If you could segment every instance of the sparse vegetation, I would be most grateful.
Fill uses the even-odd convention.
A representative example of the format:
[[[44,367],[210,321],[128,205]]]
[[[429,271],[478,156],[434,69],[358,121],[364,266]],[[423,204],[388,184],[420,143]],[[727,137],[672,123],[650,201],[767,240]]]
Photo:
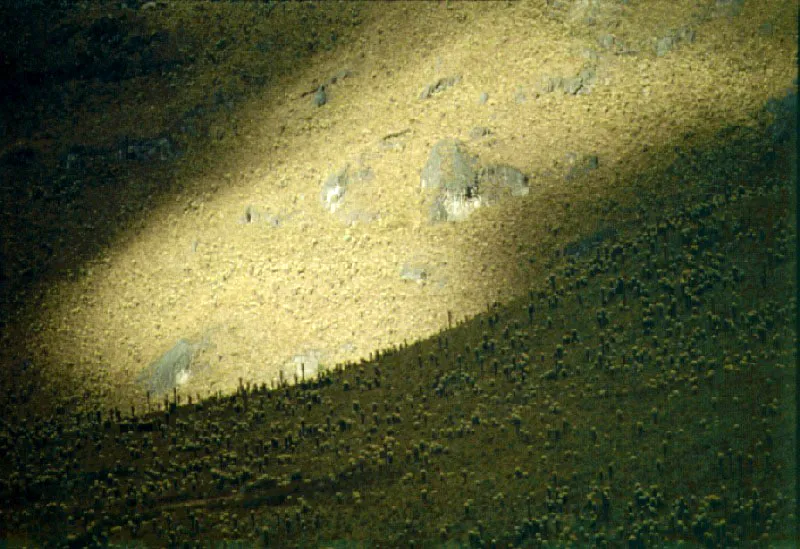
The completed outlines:
[[[543,266],[534,286],[521,288],[515,301],[488,304],[481,314],[455,322],[447,309],[447,329],[427,339],[370,352],[369,360],[288,371],[268,386],[240,377],[234,392],[187,395],[172,387],[163,394],[152,387],[136,405],[101,406],[91,393],[43,394],[45,371],[31,360],[20,360],[5,374],[0,402],[0,545],[61,547],[234,545],[276,547],[380,546],[385,547],[702,547],[783,546],[796,541],[795,449],[796,232],[793,207],[797,190],[781,156],[791,145],[775,140],[766,127],[731,129],[709,149],[684,151],[668,172],[646,173],[637,182],[621,181],[616,197],[597,196],[595,216],[615,226],[579,231],[580,223],[546,224],[554,253],[537,259]],[[321,18],[319,3],[262,2],[248,6],[263,16],[302,10]],[[310,51],[332,48],[338,35],[328,32],[299,43]],[[35,166],[33,149],[20,148],[2,161],[11,166]],[[637,53],[608,34],[600,43],[625,59]],[[595,78],[593,69],[573,84],[550,84],[551,89],[587,90]],[[597,155],[570,170],[570,183],[599,167]],[[307,92],[330,90],[330,102],[314,100],[319,112],[335,105],[337,88],[316,85]],[[232,43],[214,40],[207,62],[215,65]],[[160,11],[166,2],[127,2],[124,10]],[[208,96],[222,116],[235,109],[223,95]],[[115,35],[101,25],[118,26],[110,18],[95,28],[99,39]],[[265,38],[253,46],[263,54],[279,47]],[[252,226],[261,214],[248,207],[244,220]],[[555,17],[565,8],[546,3],[541,8]],[[100,71],[106,48],[98,48],[94,61]],[[680,41],[659,42],[659,56]],[[157,34],[147,40],[169,53]],[[575,245],[561,235],[581,231]],[[386,66],[368,76],[377,83]],[[352,9],[353,26],[361,22],[358,10]],[[128,42],[144,50],[145,39]]]
[[[635,547],[682,541],[707,547],[790,540],[794,518],[789,486],[792,367],[792,235],[785,205],[775,199],[788,182],[744,189],[736,201],[719,198],[702,204],[676,203],[665,220],[607,243],[586,261],[570,257],[524,300],[491,310],[427,341],[382,351],[369,362],[341,365],[291,385],[283,378],[276,387],[252,386],[241,379],[236,393],[182,402],[177,392],[157,405],[147,399],[146,412],[86,409],[86,402],[60,402],[57,414],[21,416],[26,385],[6,389],[1,444],[8,461],[0,482],[4,531],[30,543],[79,546],[134,541],[160,546],[204,539],[282,546],[314,546],[338,539],[381,541],[396,547],[455,542],[477,547],[608,544]],[[779,241],[780,257],[759,246],[759,240]],[[769,207],[771,223],[756,214]],[[569,290],[581,299],[560,299]],[[611,260],[625,260],[625,273]],[[533,312],[546,307],[546,320]]]

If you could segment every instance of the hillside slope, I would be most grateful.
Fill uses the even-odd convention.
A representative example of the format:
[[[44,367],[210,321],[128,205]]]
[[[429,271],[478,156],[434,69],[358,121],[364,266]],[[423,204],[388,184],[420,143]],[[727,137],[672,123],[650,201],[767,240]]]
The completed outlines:
[[[0,485],[3,532],[9,542],[77,546],[127,543],[161,546],[226,540],[235,544],[289,547],[509,546],[665,546],[681,541],[698,546],[787,546],[794,538],[795,379],[796,241],[792,211],[796,190],[785,168],[749,169],[747,185],[735,183],[734,151],[758,149],[747,131],[727,149],[688,159],[682,168],[695,182],[666,202],[648,203],[652,196],[642,195],[641,223],[579,256],[557,259],[548,278],[530,289],[529,297],[490,309],[430,339],[388,350],[293,385],[267,388],[242,381],[236,394],[187,403],[179,396],[148,404],[149,410],[85,411],[91,402],[64,403],[56,415],[24,415],[25,390],[6,395],[2,449],[8,460]]]

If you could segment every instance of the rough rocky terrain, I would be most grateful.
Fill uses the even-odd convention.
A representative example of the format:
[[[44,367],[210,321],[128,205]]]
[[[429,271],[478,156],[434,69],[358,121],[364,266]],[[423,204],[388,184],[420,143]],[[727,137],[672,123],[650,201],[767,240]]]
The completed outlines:
[[[796,519],[790,491],[794,453],[794,331],[797,6],[787,1],[334,2],[4,1],[1,10],[0,226],[0,345],[4,449],[11,465],[0,478],[0,534],[14,544],[175,543],[217,538],[252,544],[315,546],[349,540],[388,546],[446,543],[502,547],[554,544],[651,546],[680,540],[711,546],[789,542]]]

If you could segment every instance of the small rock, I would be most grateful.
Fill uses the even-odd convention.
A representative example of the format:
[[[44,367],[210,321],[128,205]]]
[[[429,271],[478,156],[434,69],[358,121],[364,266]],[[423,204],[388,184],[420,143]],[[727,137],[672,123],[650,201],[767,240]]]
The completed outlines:
[[[473,127],[470,131],[470,138],[474,140],[479,139],[486,136],[491,134],[491,129],[484,127],[479,126]]]
[[[315,106],[320,107],[327,103],[327,95],[325,91],[325,86],[320,86],[313,96],[313,102]]]
[[[426,86],[420,94],[419,99],[427,99],[442,92],[448,88],[453,86],[459,82],[461,78],[459,74],[451,77],[441,78],[435,82]]]

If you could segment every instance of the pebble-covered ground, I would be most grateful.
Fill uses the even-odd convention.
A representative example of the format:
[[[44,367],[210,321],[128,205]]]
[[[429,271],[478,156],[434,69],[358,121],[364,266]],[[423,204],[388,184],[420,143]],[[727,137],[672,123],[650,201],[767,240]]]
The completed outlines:
[[[1,13],[4,69],[2,130],[0,375],[0,542],[13,546],[175,545],[216,543],[278,547],[589,546],[791,546],[795,538],[796,84],[796,7],[790,2],[456,2],[429,3],[43,2]],[[424,188],[446,161],[432,153],[444,138],[460,142],[456,173],[506,174],[514,183],[513,198],[458,212],[461,222],[434,217]]]

